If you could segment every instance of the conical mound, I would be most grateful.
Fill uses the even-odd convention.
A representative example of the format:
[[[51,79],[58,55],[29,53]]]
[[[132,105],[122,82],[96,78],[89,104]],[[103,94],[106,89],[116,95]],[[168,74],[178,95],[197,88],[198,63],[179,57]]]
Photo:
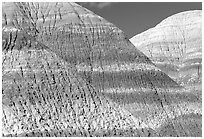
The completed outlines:
[[[140,50],[152,60],[155,64],[172,78],[176,80],[180,84],[188,86],[192,84],[201,84],[202,68],[202,10],[194,10],[192,11],[187,11],[176,14],[169,17],[165,19],[155,27],[148,30],[131,38],[130,41]]]
[[[65,63],[76,69],[72,73],[82,80],[87,80],[80,83],[86,86],[86,82],[93,86],[100,95],[105,96],[105,99],[112,100],[108,103],[114,103],[116,108],[120,106],[129,111],[134,116],[135,120],[129,125],[135,125],[138,130],[142,127],[148,130],[142,130],[142,135],[139,131],[139,136],[152,136],[150,135],[160,136],[160,127],[178,116],[192,114],[201,114],[201,106],[197,97],[193,95],[189,97],[189,93],[178,91],[181,87],[152,63],[149,58],[132,45],[126,38],[123,32],[112,24],[88,10],[74,3],[5,3],[3,6],[3,50],[13,50],[22,51],[21,49],[25,47],[29,49],[32,45],[38,49],[38,45],[42,46],[52,52],[56,60],[60,58]],[[180,126],[173,129],[178,133],[172,135],[180,136],[179,129],[185,129],[184,124],[178,121]],[[15,35],[16,32],[22,34],[26,34],[19,41],[21,45],[16,45],[16,39],[22,35]],[[49,78],[47,83],[48,89],[53,87],[51,82],[56,82],[52,78]],[[44,65],[39,61],[36,66],[44,69]],[[52,67],[59,67],[55,63],[49,65],[46,70]],[[65,72],[70,69],[66,66],[61,70]],[[185,130],[186,134],[190,136],[189,130]],[[154,130],[154,133],[150,133],[150,128]],[[41,60],[36,55],[36,61]],[[70,86],[70,81],[64,86]],[[47,53],[43,53],[42,55],[46,57]],[[28,37],[30,41],[25,41]],[[49,58],[43,61],[49,61]],[[67,78],[72,79],[65,74]],[[33,60],[28,58],[25,60]],[[60,77],[60,74],[55,75]],[[12,63],[12,59],[11,61],[7,63]],[[77,91],[78,87],[74,89]],[[91,95],[95,93],[90,92]],[[48,78],[45,75],[42,76]],[[92,99],[88,97],[86,99]],[[56,117],[54,115],[50,117]],[[121,127],[127,127],[125,125]],[[26,87],[26,85],[21,85]],[[2,87],[6,89],[7,87]]]
[[[3,14],[5,15],[5,19],[4,23],[6,24],[5,28],[10,25],[26,32],[32,36],[38,41],[44,44],[69,63],[75,65],[79,73],[89,82],[93,84],[96,88],[100,88],[102,90],[110,90],[110,88],[132,88],[133,79],[135,87],[139,86],[145,88],[153,84],[160,87],[164,86],[178,87],[178,85],[167,76],[154,66],[150,60],[127,40],[123,32],[119,29],[99,16],[96,15],[92,12],[74,3],[14,3],[14,9],[11,5],[11,10],[8,10],[7,5],[3,8]],[[152,79],[155,75],[156,73],[156,78]],[[125,79],[125,81],[120,81],[121,79]],[[137,71],[137,75],[133,73]],[[146,82],[145,85],[142,81]],[[163,80],[161,84],[161,80]]]

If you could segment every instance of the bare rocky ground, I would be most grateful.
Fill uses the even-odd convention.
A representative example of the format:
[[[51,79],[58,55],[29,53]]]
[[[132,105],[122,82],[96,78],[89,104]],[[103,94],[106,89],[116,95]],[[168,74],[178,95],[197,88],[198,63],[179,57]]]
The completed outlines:
[[[183,88],[153,64],[150,59],[141,52],[130,43],[122,31],[104,19],[96,15],[92,12],[74,3],[5,3],[3,6],[2,56],[3,100],[3,136],[201,136],[202,107],[201,90],[196,91],[191,88]]]
[[[130,113],[95,91],[93,87],[76,75],[74,70],[72,67],[50,51],[44,48],[40,48],[37,45],[38,49],[32,49],[32,47],[28,49],[25,47],[20,50],[15,49],[3,50],[3,92],[2,96],[3,102],[2,110],[3,114],[2,121],[2,129],[3,136],[113,136],[117,136],[121,134],[121,136],[140,136],[146,133],[134,133],[137,129],[134,118]]]

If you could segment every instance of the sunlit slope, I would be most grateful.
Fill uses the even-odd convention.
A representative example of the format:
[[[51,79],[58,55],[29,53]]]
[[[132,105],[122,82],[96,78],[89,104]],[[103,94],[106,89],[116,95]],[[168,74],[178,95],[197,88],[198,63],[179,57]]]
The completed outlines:
[[[131,38],[130,40],[133,44],[153,61],[158,67],[172,78],[182,85],[201,84],[202,78],[202,19],[202,10],[194,10],[192,11],[187,11],[176,14],[169,17],[165,19],[155,27],[148,30]]]

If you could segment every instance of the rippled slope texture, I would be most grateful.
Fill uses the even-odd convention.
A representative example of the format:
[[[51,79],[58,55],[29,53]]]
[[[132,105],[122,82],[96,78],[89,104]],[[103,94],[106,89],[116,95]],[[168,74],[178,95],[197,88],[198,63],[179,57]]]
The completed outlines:
[[[152,132],[150,130],[144,129],[139,120],[135,119],[130,113],[95,91],[93,87],[86,82],[74,73],[77,72],[68,64],[54,53],[47,49],[42,47],[39,43],[29,38],[28,35],[19,31],[17,32],[9,32],[9,37],[6,39],[11,39],[7,44],[3,42],[3,45],[12,46],[8,49],[4,49],[2,53],[3,64],[2,71],[3,82],[2,99],[2,130],[3,136],[146,136]],[[15,46],[22,46],[20,48]],[[4,33],[5,36],[8,32]]]
[[[13,5],[6,3],[3,12],[4,17],[3,24],[5,30],[9,30],[9,28],[13,28],[13,30],[23,30],[40,42],[54,51],[57,55],[61,57],[69,63],[75,66],[80,74],[89,82],[93,84],[97,88],[99,88],[107,92],[115,88],[132,88],[133,80],[135,88],[139,86],[145,88],[153,84],[160,87],[166,86],[171,87],[180,87],[166,75],[153,65],[151,61],[142,53],[135,48],[125,37],[124,33],[112,24],[106,21],[92,12],[74,3],[20,3],[14,3]]]
[[[193,11],[188,11],[176,14],[171,16],[164,20],[156,26],[146,31],[131,38],[130,41],[140,50],[146,55],[163,71],[180,84],[183,85],[201,84],[202,78],[201,80],[202,74],[202,24],[202,10],[195,10]]]
[[[96,123],[100,123],[105,129],[101,136],[119,136],[114,129],[123,133],[122,136],[201,136],[201,122],[202,117],[200,92],[192,94],[185,90],[154,65],[148,58],[127,40],[123,32],[112,24],[88,10],[74,3],[3,3],[3,16],[3,60],[3,67],[8,67],[5,65],[11,65],[7,70],[3,70],[3,93],[11,95],[11,97],[4,97],[3,100],[11,104],[3,104],[8,113],[4,115],[11,115],[10,119],[14,119],[13,123],[6,125],[11,129],[4,129],[5,135],[14,134],[20,127],[19,135],[25,136],[26,131],[16,121],[20,121],[29,114],[22,115],[18,107],[23,107],[30,109],[30,113],[38,113],[36,117],[44,112],[44,106],[49,106],[47,111],[53,112],[50,116],[46,117],[44,123],[50,127],[49,129],[43,125],[34,124],[33,121],[37,121],[41,118],[31,120],[31,124],[25,123],[25,128],[34,132],[40,130],[47,132],[53,136],[61,136],[52,131],[61,132],[58,134],[64,134],[67,125],[60,125],[60,122],[63,118],[55,107],[59,107],[59,111],[65,106],[70,112],[73,108],[68,104],[62,107],[61,102],[65,100],[60,101],[57,94],[65,95],[64,99],[67,101],[72,100],[72,94],[75,92],[80,95],[74,96],[75,111],[82,112],[82,118],[88,116],[83,111],[83,106],[88,104],[88,108],[96,105],[94,114],[91,113],[92,109],[90,108],[87,122],[95,127],[99,127],[95,123],[91,123],[94,119],[92,115],[100,115],[101,111],[107,107],[120,112],[119,106],[123,114],[119,117],[121,126],[114,124],[117,120],[113,119],[113,124],[106,123],[99,121],[109,121],[115,116],[104,113]],[[88,136],[82,133],[78,134],[79,131],[87,131],[87,126],[78,124],[77,119],[81,119],[75,112],[71,112],[76,120],[71,124],[77,124],[78,130],[69,131],[65,136],[74,136],[77,131],[76,136]],[[109,100],[101,106],[100,101],[91,97],[95,95],[95,91],[90,91],[90,85],[94,87],[98,95],[103,96],[104,100]],[[25,101],[21,102],[22,96],[13,99],[13,92],[22,93],[26,95],[27,101],[31,104],[25,104]],[[37,94],[45,94],[46,101],[42,98],[40,102],[31,98],[37,97],[41,96]],[[18,75],[12,76],[6,71],[12,71]],[[39,84],[43,84],[43,90],[37,89]],[[62,86],[69,89],[64,91],[59,89]],[[124,123],[123,116],[130,120]],[[47,49],[38,51],[40,46]],[[82,94],[86,94],[89,93],[85,100]],[[5,123],[13,120],[8,120],[4,117]],[[99,128],[96,133],[103,132]],[[32,90],[24,93],[28,88]],[[35,85],[30,87],[29,82]],[[62,115],[67,114],[68,112],[62,112]],[[28,73],[25,78],[24,72]],[[46,104],[40,105],[41,101]],[[69,70],[71,66],[74,71]],[[13,87],[9,88],[11,82]],[[30,52],[30,49],[37,50]],[[60,65],[70,65],[68,66],[58,66]],[[17,119],[12,115],[17,115]],[[32,132],[29,136],[34,136]],[[89,134],[94,136],[94,132]],[[77,99],[80,100],[79,106]],[[15,55],[13,59],[11,55]],[[92,101],[89,104],[88,100]],[[43,72],[48,70],[50,72]],[[14,102],[17,101],[19,105]],[[114,112],[109,113],[114,114]]]

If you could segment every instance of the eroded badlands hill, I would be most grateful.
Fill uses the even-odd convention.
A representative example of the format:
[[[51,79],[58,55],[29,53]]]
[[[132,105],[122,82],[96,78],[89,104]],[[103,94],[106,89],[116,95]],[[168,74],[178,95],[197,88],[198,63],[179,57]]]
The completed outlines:
[[[4,20],[3,24],[6,31],[10,28],[23,30],[32,36],[38,41],[44,44],[69,63],[75,66],[80,74],[89,82],[95,85],[95,87],[106,91],[112,88],[132,88],[131,84],[134,79],[134,87],[144,87],[155,85],[153,86],[180,87],[174,82],[168,76],[155,67],[149,59],[129,42],[125,37],[124,33],[112,24],[88,10],[74,3],[33,3],[35,4],[28,3],[24,4],[20,3],[14,3],[13,5],[6,3],[4,7],[5,11],[3,9]],[[156,77],[153,79],[152,79],[154,75]],[[122,83],[126,81],[126,84]],[[146,81],[146,84],[142,83]],[[133,73],[137,72],[137,74]]]
[[[46,119],[45,124],[51,122],[52,127],[58,132],[64,133],[67,126],[61,125],[58,123],[63,117],[54,107],[55,104],[60,110],[63,109],[59,100],[58,94],[65,95],[65,99],[72,100],[72,94],[75,92],[80,95],[74,96],[75,111],[83,111],[82,106],[94,104],[95,108],[95,115],[100,115],[101,111],[107,107],[115,108],[121,107],[124,111],[128,110],[134,120],[126,123],[128,125],[127,135],[125,131],[126,125],[119,126],[113,124],[118,130],[125,128],[122,132],[122,136],[129,136],[133,135],[138,136],[200,136],[201,132],[201,100],[199,94],[192,94],[181,90],[182,88],[158,68],[141,52],[127,40],[123,32],[112,24],[90,11],[74,3],[3,3],[3,20],[3,59],[7,59],[3,61],[3,67],[10,67],[3,74],[3,87],[4,93],[12,96],[7,98],[12,105],[3,104],[8,113],[4,115],[11,115],[11,120],[16,118],[12,115],[16,115],[17,119],[23,119],[23,112],[19,114],[18,107],[29,107],[31,113],[38,113],[38,110],[44,112],[44,107],[38,101],[26,99],[29,103],[21,102],[17,99],[13,99],[12,95],[15,91],[16,86],[22,86],[23,89],[30,86],[25,83],[30,82],[36,85],[37,89],[39,84],[45,84],[44,90],[39,90],[38,94],[45,94],[49,102],[45,106],[50,106],[47,111],[53,111],[54,114],[50,116],[51,120]],[[44,131],[48,130],[52,132],[52,128],[48,128],[41,125],[29,124],[25,122],[25,127],[30,125],[31,131],[42,129]],[[8,125],[11,129],[5,129],[4,134],[15,133],[19,126],[15,122]],[[33,86],[29,88],[35,93],[27,94],[31,91],[24,92],[17,89],[17,94],[21,93],[28,97],[39,97]],[[109,100],[104,106],[96,105],[101,103],[93,96],[96,92],[104,97],[104,101]],[[98,119],[110,120],[113,115],[105,119],[109,114],[105,114]],[[71,106],[66,102],[65,106],[68,110],[72,110]],[[86,126],[78,125],[80,133]],[[75,115],[74,119],[79,119],[80,116],[76,115],[74,111],[70,113]],[[14,88],[9,89],[9,83],[16,85]],[[57,91],[61,86],[69,89]],[[187,116],[189,120],[183,121],[182,116]],[[28,131],[21,130],[17,133],[28,133]],[[115,134],[113,130],[109,130],[112,137]],[[9,72],[18,74],[10,77]],[[90,86],[94,87],[96,91],[89,90]],[[72,134],[66,134],[66,136],[74,136],[76,131]],[[38,50],[40,46],[47,50]],[[39,75],[32,74],[40,70]],[[190,121],[190,126],[186,127],[186,123]],[[89,94],[84,100],[84,94]],[[88,117],[85,113],[81,117]],[[67,114],[68,112],[62,112],[62,115]],[[28,72],[28,76],[24,74],[23,72]],[[93,114],[88,110],[89,116]],[[23,95],[17,98],[23,99]],[[14,106],[14,112],[10,111]],[[124,119],[120,115],[118,119]],[[112,121],[118,122],[117,118]],[[59,80],[63,78],[68,81]],[[90,117],[87,122],[92,121]],[[113,125],[109,124],[103,128]],[[70,91],[71,86],[75,87]],[[36,117],[42,114],[35,114]],[[86,102],[90,99],[91,103]],[[35,50],[30,52],[31,48]],[[124,123],[120,121],[119,125]],[[80,100],[78,105],[77,99]],[[104,124],[102,121],[99,125]],[[13,55],[14,58],[9,59]],[[69,70],[71,66],[73,70]],[[23,75],[23,78],[18,77]],[[18,103],[17,108],[15,103]],[[74,124],[78,121],[74,121]],[[136,133],[134,129],[137,129]]]
[[[75,69],[47,48],[35,41],[26,34],[21,31],[9,32],[10,36],[10,37],[2,39],[4,40],[3,46],[13,45],[8,49],[3,49],[2,56],[3,61],[2,66],[2,76],[3,80],[2,87],[2,130],[3,136],[84,136],[147,136],[146,134],[151,132],[142,125],[140,125],[140,121],[132,116],[129,112],[123,109],[102,95],[96,92],[94,88],[80,77],[76,73]],[[10,44],[6,43],[6,39],[10,39]],[[5,36],[8,32],[3,32]]]
[[[202,24],[202,10],[195,10],[193,11],[188,11],[176,14],[169,17],[164,20],[156,26],[146,31],[131,38],[130,41],[140,50],[151,59],[153,63],[154,63],[163,71],[180,84],[184,85],[195,84],[201,84],[202,70]]]

